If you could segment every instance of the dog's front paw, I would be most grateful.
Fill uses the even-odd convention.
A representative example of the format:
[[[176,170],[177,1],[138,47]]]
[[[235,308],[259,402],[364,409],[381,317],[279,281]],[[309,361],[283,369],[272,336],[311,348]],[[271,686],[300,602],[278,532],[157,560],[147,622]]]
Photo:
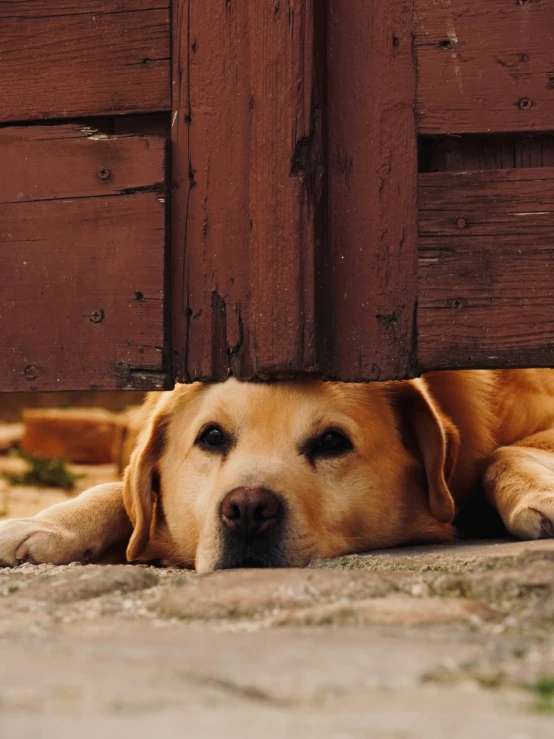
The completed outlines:
[[[28,519],[14,519],[0,523],[0,566],[7,566],[12,567],[27,562],[35,564],[67,564],[75,560],[76,546],[76,537],[70,532],[60,527],[54,527],[43,521]]]
[[[507,527],[512,534],[522,539],[537,539],[554,538],[554,493],[534,493],[512,512],[507,523]]]

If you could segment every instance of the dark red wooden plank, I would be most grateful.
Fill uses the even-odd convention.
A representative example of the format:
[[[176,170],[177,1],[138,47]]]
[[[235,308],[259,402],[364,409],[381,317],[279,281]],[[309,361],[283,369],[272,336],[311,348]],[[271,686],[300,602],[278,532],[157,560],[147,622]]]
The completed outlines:
[[[165,175],[164,167],[166,140],[158,137],[134,136],[113,137],[98,133],[95,129],[71,125],[59,126],[0,127],[0,171],[4,174],[0,179],[0,203],[5,203],[68,197],[79,197],[117,194],[144,186],[164,188]]]
[[[232,2],[227,6],[211,1],[196,5],[187,0],[177,0],[173,5],[173,65],[172,172],[172,344],[175,379],[221,378],[227,375],[230,366],[237,375],[246,363],[246,371],[252,370],[249,352],[249,250],[250,228],[249,199],[249,147],[250,93],[248,40],[248,11],[246,5]]]
[[[158,388],[165,382],[164,323],[164,273],[165,193],[162,189],[165,169],[165,141],[151,137],[89,137],[73,126],[14,128],[0,131],[0,160],[2,167],[0,199],[0,391],[87,389]],[[98,152],[110,168],[109,178],[102,180],[97,174]]]
[[[133,371],[163,370],[163,275],[164,207],[156,193],[144,193],[130,196],[103,198],[84,198],[4,205],[0,206],[0,296],[0,336],[3,349],[0,355],[0,391],[87,389],[120,389],[133,384]]]
[[[169,2],[134,0],[120,2],[95,0],[92,4],[66,0],[45,0],[41,2],[0,3],[0,45],[2,56],[0,67],[0,87],[2,94],[0,121],[15,121],[167,110],[170,106],[170,85]]]
[[[458,173],[441,173],[420,175],[420,208],[418,337],[419,360],[422,369],[551,366],[554,362],[554,168]]]
[[[172,293],[173,359],[177,379],[224,378],[230,373],[244,377],[302,372],[314,367],[314,246],[315,214],[318,204],[315,164],[317,133],[312,107],[314,78],[313,57],[314,4],[312,0],[292,7],[283,3],[193,2],[182,0],[173,3],[174,48],[172,153]]]
[[[292,373],[316,369],[314,325],[314,214],[322,172],[318,172],[314,110],[312,104],[314,97],[314,0],[307,0],[303,3],[266,2],[249,4],[251,76],[251,121],[250,160],[253,170],[249,179],[251,229],[250,274],[252,297],[250,316],[251,350],[255,372],[262,375],[269,372]]]
[[[554,0],[488,0],[482,3],[471,0],[449,0],[445,2],[433,0],[416,0],[416,47],[418,70],[417,114],[419,132],[424,134],[551,130],[554,117]]]
[[[332,374],[344,380],[386,379],[411,375],[415,370],[414,344],[414,319],[417,289],[417,212],[416,207],[417,159],[414,114],[415,92],[415,72],[412,54],[413,0],[396,0],[390,3],[377,0],[328,0],[329,216],[330,261],[332,266],[331,335]]]
[[[550,203],[554,202],[554,168],[515,169],[468,172],[427,173],[419,175],[419,187],[418,200],[420,212],[431,211],[454,211],[463,217],[467,210],[483,213],[524,211],[528,209],[550,210]]]
[[[514,204],[509,208],[502,209],[493,204],[490,210],[470,210],[466,208],[440,211],[423,211],[420,216],[419,225],[421,236],[435,235],[440,236],[489,236],[493,238],[508,235],[520,235],[522,239],[522,246],[525,248],[530,233],[554,237],[554,210],[536,212],[536,205],[529,203],[517,202],[517,207],[522,207],[523,211],[514,211]]]
[[[168,9],[170,0],[87,0],[85,7],[75,0],[4,0],[0,5],[0,19],[7,18],[40,18],[57,16],[84,15],[91,13],[98,14],[124,13],[158,9]]]

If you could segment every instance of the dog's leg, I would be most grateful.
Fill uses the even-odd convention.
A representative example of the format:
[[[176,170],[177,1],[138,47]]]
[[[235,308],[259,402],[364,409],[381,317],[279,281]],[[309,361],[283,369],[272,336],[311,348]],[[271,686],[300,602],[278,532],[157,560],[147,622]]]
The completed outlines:
[[[123,501],[123,483],[106,483],[92,488],[72,500],[55,505],[28,519],[13,519],[0,523],[0,566],[15,566],[23,562],[61,564],[67,564],[74,561],[83,562],[97,561],[107,549],[118,542],[127,541],[133,528],[126,513]]]
[[[531,436],[511,446],[499,448],[494,454],[484,476],[485,490],[490,500],[498,511],[507,529],[514,535],[522,539],[554,538],[554,428]]]

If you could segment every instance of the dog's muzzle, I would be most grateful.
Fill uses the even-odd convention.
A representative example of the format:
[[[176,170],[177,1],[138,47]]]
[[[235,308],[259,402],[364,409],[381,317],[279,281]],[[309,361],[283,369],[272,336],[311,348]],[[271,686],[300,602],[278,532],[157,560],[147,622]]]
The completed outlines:
[[[220,509],[220,517],[222,541],[222,553],[217,569],[253,567],[282,567],[286,565],[283,549],[283,539],[286,515],[285,503],[271,490],[261,487],[238,487],[228,493],[223,499]]]

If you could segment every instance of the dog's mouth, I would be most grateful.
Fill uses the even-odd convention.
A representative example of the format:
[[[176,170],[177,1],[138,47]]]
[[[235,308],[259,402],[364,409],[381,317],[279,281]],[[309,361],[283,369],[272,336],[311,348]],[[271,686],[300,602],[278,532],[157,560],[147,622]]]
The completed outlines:
[[[222,553],[216,565],[215,569],[247,569],[280,568],[290,566],[281,545],[273,544],[268,546],[261,543],[255,542],[251,544],[239,545],[231,540],[224,543]]]
[[[247,557],[241,560],[238,560],[226,569],[232,568],[235,569],[256,569],[265,568],[284,567],[285,565],[279,560],[264,560],[251,557]]]

